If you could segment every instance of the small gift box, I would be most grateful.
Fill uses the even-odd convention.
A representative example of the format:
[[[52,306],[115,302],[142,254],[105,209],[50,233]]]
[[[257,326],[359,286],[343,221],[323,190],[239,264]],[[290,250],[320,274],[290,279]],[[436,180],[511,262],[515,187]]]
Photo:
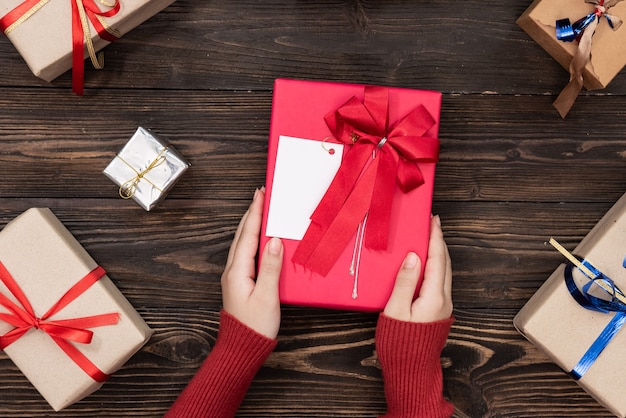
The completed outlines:
[[[148,130],[139,127],[135,133],[123,148],[105,169],[103,173],[119,186],[119,196],[125,199],[133,199],[148,212],[165,198],[168,192],[180,178],[190,165],[175,148],[166,141]]]
[[[573,252],[578,258],[568,255],[575,264],[570,263],[559,266],[514,318],[515,327],[532,343],[545,353],[558,365],[570,374],[578,384],[601,404],[618,416],[626,417],[626,398],[623,394],[623,389],[626,385],[626,358],[623,354],[623,348],[626,343],[626,330],[620,330],[626,317],[626,298],[620,289],[626,290],[626,269],[624,264],[626,252],[626,195],[624,195],[578,245]]]
[[[283,303],[350,310],[381,311],[389,298],[399,268],[408,251],[414,251],[425,261],[427,253],[435,166],[439,151],[438,131],[441,94],[437,92],[351,84],[280,79],[275,81],[269,143],[265,203],[261,242],[262,248],[270,237],[282,237],[285,251],[280,283],[280,296]]]
[[[60,410],[96,391],[104,381],[142,347],[152,334],[151,330],[93,259],[49,209],[32,208],[28,210],[8,224],[0,233],[0,346],[55,410]]]
[[[174,0],[107,0],[101,1],[87,0],[55,1],[45,0],[3,0],[0,4],[0,27],[17,49],[35,76],[50,81],[73,67],[74,91],[81,95],[83,87],[84,58],[90,56],[95,67],[102,68],[102,59],[98,59],[96,53],[111,42],[125,34],[174,2]]]
[[[560,64],[570,71],[570,82],[555,102],[555,106],[563,118],[567,114],[582,86],[589,90],[605,88],[626,64],[626,29],[617,30],[626,14],[626,4],[620,0],[535,0],[517,20],[517,24],[526,32]]]

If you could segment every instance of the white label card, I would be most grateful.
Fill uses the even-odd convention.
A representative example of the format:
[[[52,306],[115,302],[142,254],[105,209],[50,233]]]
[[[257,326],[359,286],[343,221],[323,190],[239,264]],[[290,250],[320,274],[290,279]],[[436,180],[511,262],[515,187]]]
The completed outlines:
[[[310,223],[310,217],[328,188],[341,164],[343,152],[343,145],[334,143],[324,143],[320,141],[284,136],[280,136],[278,145],[268,217],[266,232],[266,236],[297,240],[302,239]]]

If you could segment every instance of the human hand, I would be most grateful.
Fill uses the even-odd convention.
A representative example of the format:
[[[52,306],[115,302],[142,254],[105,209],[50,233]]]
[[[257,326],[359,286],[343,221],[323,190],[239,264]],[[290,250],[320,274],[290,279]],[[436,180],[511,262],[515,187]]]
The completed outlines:
[[[244,324],[262,335],[273,339],[277,337],[280,323],[280,306],[278,290],[278,285],[283,256],[283,246],[281,240],[273,237],[265,246],[258,274],[255,282],[255,256],[257,252],[262,219],[264,191],[257,189],[249,208],[242,218],[239,225],[230,248],[225,269],[221,278],[223,306],[225,310]]]
[[[435,216],[431,218],[428,256],[425,267],[424,278],[418,297],[413,302],[413,298],[418,281],[421,268],[421,261],[415,253],[408,253],[398,273],[393,290],[384,310],[384,314],[395,319],[410,322],[431,322],[448,319],[452,314],[453,307],[451,293],[452,280],[451,261],[441,228],[439,216]]]

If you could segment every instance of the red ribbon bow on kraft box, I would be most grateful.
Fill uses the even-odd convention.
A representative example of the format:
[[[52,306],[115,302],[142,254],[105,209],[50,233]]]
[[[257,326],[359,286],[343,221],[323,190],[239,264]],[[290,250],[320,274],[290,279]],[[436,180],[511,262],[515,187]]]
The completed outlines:
[[[150,338],[152,331],[96,263],[49,209],[34,208],[25,212],[7,225],[0,234],[0,346],[56,411],[63,409],[98,389],[111,373],[120,368]]]
[[[441,94],[437,92],[352,84],[289,80],[276,80],[274,94],[269,146],[264,223],[261,246],[274,234],[273,223],[278,222],[272,212],[276,212],[284,178],[282,159],[291,160],[291,165],[303,167],[296,162],[297,152],[283,153],[280,147],[299,141],[320,143],[305,155],[305,159],[314,159],[317,152],[323,153],[338,144],[343,151],[339,167],[313,210],[307,214],[310,220],[302,237],[282,236],[285,247],[284,264],[280,283],[281,299],[284,303],[334,308],[373,311],[382,310],[390,294],[397,271],[407,251],[415,251],[424,261],[427,254],[434,173],[439,153],[438,129]],[[290,181],[297,187],[297,182],[304,184],[321,173],[314,167],[305,173],[289,172]],[[298,202],[291,202],[294,211]],[[322,155],[319,169],[324,164]]]
[[[77,94],[82,95],[84,87],[84,59],[87,54],[96,69],[102,69],[104,64],[102,55],[97,52],[175,1],[173,0],[32,0],[4,0],[0,6],[0,28],[9,38],[35,75],[49,82],[72,67],[73,91]]]

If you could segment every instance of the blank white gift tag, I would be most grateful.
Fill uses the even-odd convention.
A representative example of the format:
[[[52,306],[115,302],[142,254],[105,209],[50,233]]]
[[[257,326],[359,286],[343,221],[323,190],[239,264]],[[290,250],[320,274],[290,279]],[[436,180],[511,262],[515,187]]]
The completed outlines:
[[[324,143],[320,141],[284,136],[280,136],[276,158],[266,232],[266,236],[297,240],[302,239],[310,223],[310,217],[332,181],[342,161],[343,145],[334,143]]]

